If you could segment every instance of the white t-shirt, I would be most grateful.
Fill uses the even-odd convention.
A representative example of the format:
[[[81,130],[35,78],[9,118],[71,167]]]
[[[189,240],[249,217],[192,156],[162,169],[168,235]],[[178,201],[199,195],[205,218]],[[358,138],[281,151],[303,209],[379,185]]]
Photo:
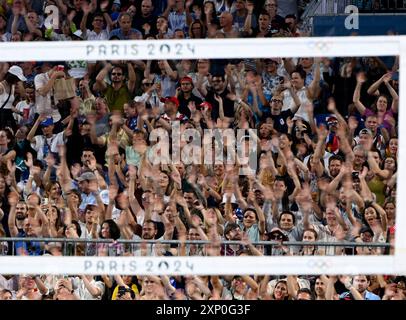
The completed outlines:
[[[35,103],[28,104],[26,99],[17,103],[17,104],[15,108],[19,111],[23,113],[25,109],[29,109],[28,114],[28,119],[24,119],[23,116],[20,115],[15,113],[14,116],[15,119],[17,123],[21,125],[29,123],[33,121],[36,112],[36,108]]]
[[[86,32],[83,36],[84,40],[94,41],[103,40],[109,40],[109,35],[110,31],[107,29],[103,29],[98,35],[95,31],[86,29],[88,30]]]
[[[80,300],[100,300],[103,295],[105,291],[105,284],[101,281],[95,281],[93,278],[90,282],[90,284],[99,288],[101,292],[99,296],[95,297],[88,291],[82,279],[78,277],[76,277],[72,279],[73,290],[74,289],[76,295],[79,296]]]
[[[305,110],[304,106],[305,104],[310,102],[310,101],[307,96],[307,91],[306,87],[303,87],[303,88],[297,91],[297,95],[301,103],[301,104],[295,115],[294,119],[298,118],[299,117],[308,122],[309,122],[309,118],[307,113]],[[289,91],[290,90],[285,90],[283,93],[284,98],[282,111],[283,111],[294,108],[295,104],[294,100],[292,96]]]
[[[44,160],[44,159],[49,152],[57,153],[58,151],[58,145],[60,145],[65,144],[65,140],[63,134],[63,132],[61,132],[57,134],[53,134],[51,138],[46,138],[42,135],[38,135],[34,137],[34,143],[31,143],[31,147],[37,152],[37,159],[40,160]],[[48,150],[45,155],[44,154],[44,150],[45,152],[47,148]]]
[[[59,111],[52,106],[52,102],[51,97],[53,94],[53,88],[44,96],[40,95],[38,91],[42,87],[46,86],[50,79],[49,74],[47,73],[42,73],[37,75],[36,75],[34,79],[35,89],[36,98],[37,112],[41,114],[44,113],[52,116],[54,122],[58,122],[61,118]],[[53,103],[57,104],[58,102],[55,98]]]

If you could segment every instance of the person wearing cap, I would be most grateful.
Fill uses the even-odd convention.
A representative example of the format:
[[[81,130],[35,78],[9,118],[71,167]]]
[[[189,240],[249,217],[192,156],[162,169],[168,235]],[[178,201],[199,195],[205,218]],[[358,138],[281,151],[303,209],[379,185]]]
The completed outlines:
[[[3,79],[0,83],[0,128],[11,127],[15,132],[16,128],[16,124],[13,115],[13,110],[17,110],[13,106],[15,99],[15,92],[17,84],[18,86],[18,91],[24,95],[25,90],[22,84],[26,79],[21,68],[16,65],[12,65],[8,70]]]
[[[191,111],[189,107],[190,103],[192,106],[193,104],[197,107],[204,101],[192,93],[194,86],[192,78],[188,76],[186,76],[182,78],[180,80],[180,87],[177,91],[177,97],[179,101],[179,112],[183,114],[190,119],[191,117]]]
[[[97,200],[90,187],[90,183],[93,183],[97,181],[97,179],[96,175],[92,172],[87,171],[81,174],[82,175],[77,178],[78,186],[79,184],[79,189],[81,192],[81,197],[82,201],[79,207],[79,210],[84,211],[87,205],[95,205],[97,204]]]
[[[164,104],[164,108],[165,112],[161,115],[159,115],[154,119],[157,121],[162,125],[168,128],[171,121],[183,121],[188,119],[184,114],[180,113],[178,109],[179,107],[179,101],[177,97],[173,96],[168,96],[164,98],[161,98],[161,102],[165,103]]]
[[[37,153],[37,160],[45,161],[46,156],[49,154],[58,152],[58,146],[66,143],[65,135],[65,130],[54,135],[54,122],[52,117],[47,117],[41,114],[37,119],[27,136],[27,140],[31,142],[31,146]],[[40,126],[43,134],[34,136],[39,126]]]
[[[357,145],[361,145],[362,146],[366,149],[370,148],[373,142],[373,136],[372,131],[366,128],[364,128],[360,130],[358,136],[356,136],[353,140],[353,146]]]

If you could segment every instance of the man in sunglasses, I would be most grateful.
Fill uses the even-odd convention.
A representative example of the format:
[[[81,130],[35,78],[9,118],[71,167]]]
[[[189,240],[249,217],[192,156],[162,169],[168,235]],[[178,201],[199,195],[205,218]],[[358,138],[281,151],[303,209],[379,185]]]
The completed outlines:
[[[132,63],[128,61],[127,64],[128,81],[126,81],[126,77],[124,73],[124,65],[116,65],[114,66],[110,63],[106,63],[104,67],[98,74],[96,78],[96,82],[93,87],[94,90],[99,92],[106,98],[107,104],[111,111],[117,110],[122,112],[123,110],[124,104],[131,100],[135,87],[136,75]],[[110,75],[111,84],[106,83],[104,80],[109,73]]]

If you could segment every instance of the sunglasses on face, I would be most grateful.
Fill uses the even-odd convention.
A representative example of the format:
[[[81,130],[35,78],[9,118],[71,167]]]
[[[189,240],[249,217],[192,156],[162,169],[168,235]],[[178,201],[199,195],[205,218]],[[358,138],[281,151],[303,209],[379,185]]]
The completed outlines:
[[[271,102],[273,102],[277,103],[277,102],[281,103],[284,101],[277,99],[272,99]]]
[[[147,83],[143,83],[143,85],[147,86],[151,86],[153,84],[149,82]]]
[[[113,76],[120,76],[123,74],[121,73],[112,73]]]

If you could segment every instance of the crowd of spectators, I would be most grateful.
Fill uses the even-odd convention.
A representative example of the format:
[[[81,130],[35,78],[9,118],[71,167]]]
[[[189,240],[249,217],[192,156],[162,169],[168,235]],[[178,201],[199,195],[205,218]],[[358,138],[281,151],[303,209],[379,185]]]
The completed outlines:
[[[286,58],[198,60],[19,62],[0,63],[0,238],[0,255],[154,256],[329,255],[392,255],[395,238],[399,57],[305,58]],[[3,41],[144,39],[301,36],[297,15],[304,9],[294,1],[279,1],[274,0],[258,1],[103,1],[14,1],[0,1],[0,37]],[[41,276],[26,274],[17,276],[0,275],[0,299],[197,299],[346,299],[405,299],[405,278],[396,276],[290,276],[286,278],[269,276],[154,277],[108,276]],[[151,133],[158,128],[171,138],[174,123],[179,123],[181,133],[190,128],[202,134],[205,129],[247,130],[238,145],[258,160],[257,170],[247,175],[240,175],[241,163],[186,164],[182,162],[155,165],[148,156],[157,142],[151,140]],[[52,4],[58,6],[62,22],[60,30],[46,29],[44,7]],[[307,241],[311,245],[289,246],[286,241]],[[186,244],[185,240],[207,240],[209,244]],[[34,238],[39,240],[7,241],[7,237]],[[78,239],[112,241],[96,243],[77,242]],[[257,141],[257,147],[247,151],[246,143]],[[260,241],[276,241],[276,245],[256,245]],[[153,239],[161,240],[153,245],[142,241]],[[179,244],[165,244],[165,240],[178,240]],[[120,243],[123,239],[134,240],[132,244]],[[369,243],[383,244],[379,246],[364,246]],[[216,144],[206,141],[214,151]],[[228,244],[224,241],[236,241],[240,244]],[[318,246],[317,241],[332,244]],[[71,239],[63,243],[57,239]]]

